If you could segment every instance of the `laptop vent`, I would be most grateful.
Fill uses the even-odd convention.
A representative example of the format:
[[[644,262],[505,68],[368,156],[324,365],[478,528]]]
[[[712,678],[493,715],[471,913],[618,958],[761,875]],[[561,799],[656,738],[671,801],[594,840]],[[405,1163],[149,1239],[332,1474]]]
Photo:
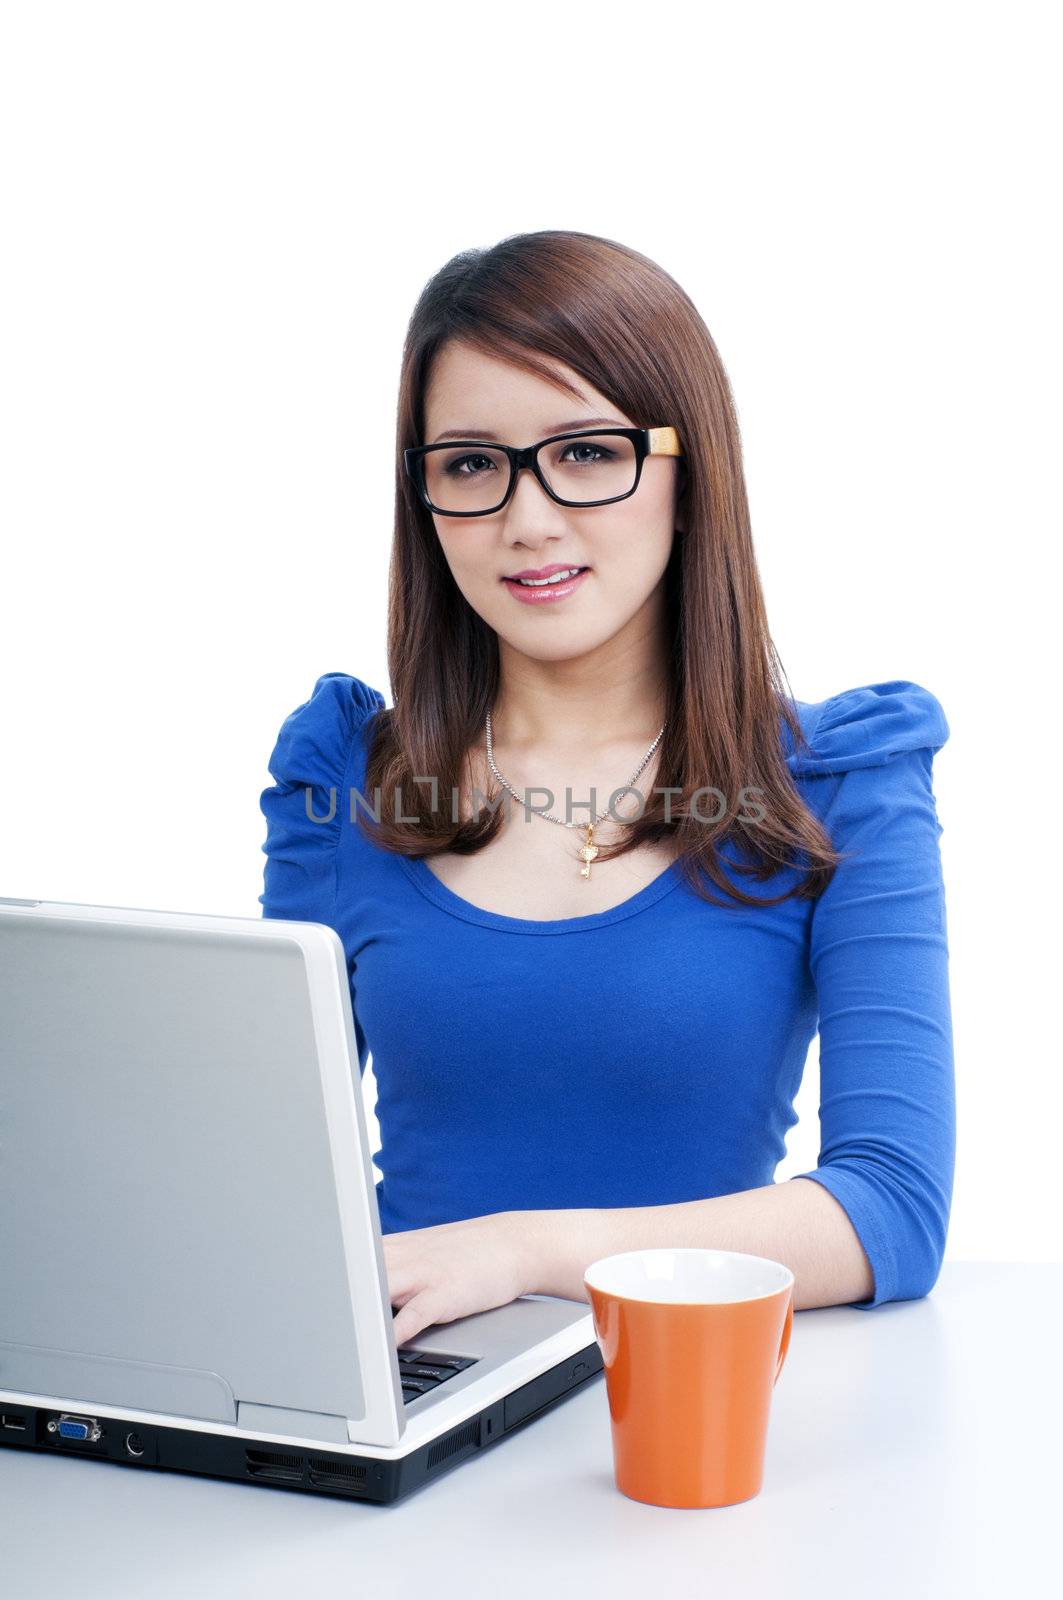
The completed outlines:
[[[427,1459],[427,1471],[431,1471],[441,1463],[469,1444],[476,1445],[479,1439],[479,1419],[474,1420],[458,1428],[431,1447]]]
[[[302,1455],[247,1449],[246,1454],[246,1466],[250,1476],[276,1482],[302,1482],[308,1459]]]
[[[311,1457],[309,1480],[312,1485],[356,1492],[361,1492],[364,1488],[367,1472],[365,1465],[339,1460],[330,1460],[323,1458]]]
[[[302,1484],[308,1469],[310,1486],[343,1490],[354,1493],[364,1492],[367,1470],[364,1464],[344,1460],[298,1454],[248,1449],[246,1453],[246,1467],[250,1477],[276,1483]]]

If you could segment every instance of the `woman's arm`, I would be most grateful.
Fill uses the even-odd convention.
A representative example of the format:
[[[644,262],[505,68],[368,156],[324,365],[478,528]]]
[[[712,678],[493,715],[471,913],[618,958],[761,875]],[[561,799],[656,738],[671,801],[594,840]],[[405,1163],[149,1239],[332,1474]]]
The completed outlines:
[[[815,749],[802,768],[818,790],[815,805],[845,857],[810,914],[809,963],[819,1003],[821,1141],[817,1168],[788,1181],[717,1197],[661,1206],[524,1214],[539,1291],[583,1300],[582,1270],[599,1255],[654,1246],[713,1247],[765,1255],[792,1268],[797,1309],[845,1303],[864,1309],[928,1294],[941,1268],[950,1211],[955,1157],[955,1101],[945,899],[931,760],[949,734],[942,707],[928,691],[901,679],[834,696],[816,729]]]
[[[873,1277],[868,1259],[845,1209],[824,1187],[812,1180],[784,1182],[704,1200],[645,1207],[513,1212],[511,1218],[526,1242],[529,1284],[525,1291],[587,1301],[582,1275],[593,1260],[619,1252],[666,1247],[726,1249],[765,1256],[790,1268],[795,1275],[794,1308],[799,1310],[852,1302],[872,1297]]]

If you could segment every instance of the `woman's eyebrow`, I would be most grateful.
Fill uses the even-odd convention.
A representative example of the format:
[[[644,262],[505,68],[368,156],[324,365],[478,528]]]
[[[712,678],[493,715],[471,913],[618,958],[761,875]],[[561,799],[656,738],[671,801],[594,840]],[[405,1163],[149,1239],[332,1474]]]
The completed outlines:
[[[615,418],[601,417],[590,417],[556,423],[548,427],[546,433],[541,437],[597,426],[624,427],[629,426]],[[490,440],[500,442],[498,435],[489,429],[471,427],[471,428],[446,430],[438,434],[432,443],[438,443],[448,439]]]

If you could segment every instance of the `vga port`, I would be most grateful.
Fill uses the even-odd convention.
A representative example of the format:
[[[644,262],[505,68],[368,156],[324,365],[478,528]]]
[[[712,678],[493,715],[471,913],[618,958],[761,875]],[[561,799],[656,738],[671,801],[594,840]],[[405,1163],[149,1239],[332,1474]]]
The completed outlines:
[[[48,1424],[48,1431],[57,1433],[61,1438],[94,1442],[100,1439],[102,1431],[98,1422],[95,1418],[62,1413],[57,1420],[51,1420]]]

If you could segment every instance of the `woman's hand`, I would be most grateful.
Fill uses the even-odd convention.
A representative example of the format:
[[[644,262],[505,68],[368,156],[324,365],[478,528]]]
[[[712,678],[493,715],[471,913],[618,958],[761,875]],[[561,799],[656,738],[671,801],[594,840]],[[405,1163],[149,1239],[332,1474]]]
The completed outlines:
[[[535,1274],[535,1237],[531,1212],[502,1212],[460,1221],[382,1235],[391,1306],[401,1307],[392,1323],[397,1346],[402,1346],[429,1325],[448,1322],[508,1303],[532,1291]]]

